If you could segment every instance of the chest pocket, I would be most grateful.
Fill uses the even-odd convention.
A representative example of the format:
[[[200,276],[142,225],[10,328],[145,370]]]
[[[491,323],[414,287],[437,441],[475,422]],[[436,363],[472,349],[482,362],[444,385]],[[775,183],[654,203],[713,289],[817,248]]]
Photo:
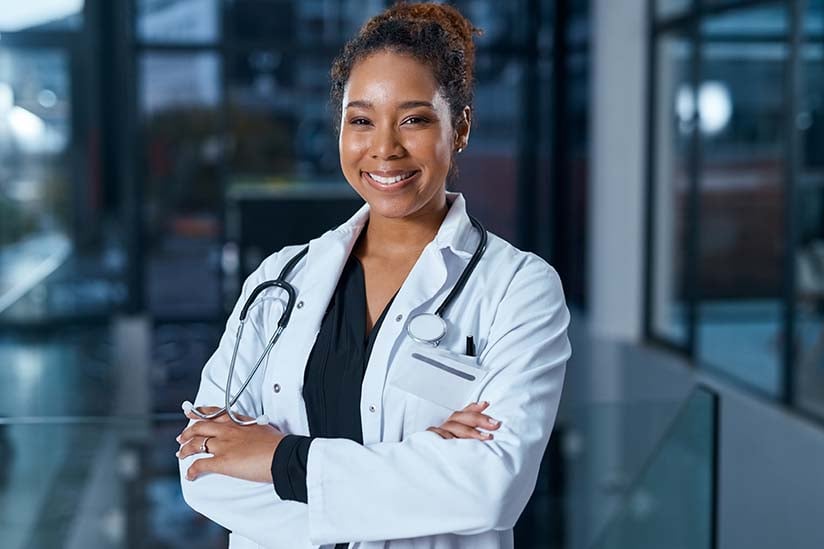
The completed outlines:
[[[389,384],[407,394],[407,418],[404,422],[405,430],[421,431],[430,426],[439,426],[453,411],[460,410],[475,399],[488,372],[477,365],[477,358],[457,354],[427,345],[413,344],[405,348],[403,356],[394,366]]]

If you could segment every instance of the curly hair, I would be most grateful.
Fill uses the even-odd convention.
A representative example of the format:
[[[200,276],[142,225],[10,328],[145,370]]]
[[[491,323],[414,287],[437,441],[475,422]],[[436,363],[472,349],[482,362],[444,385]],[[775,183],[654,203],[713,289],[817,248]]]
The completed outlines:
[[[440,4],[399,2],[366,22],[357,35],[347,43],[332,65],[330,99],[335,132],[339,135],[342,112],[342,103],[345,87],[354,66],[371,54],[381,51],[389,51],[411,55],[430,67],[442,93],[449,105],[453,125],[459,121],[465,106],[472,106],[474,90],[474,73],[475,51],[473,35],[481,35],[481,30],[477,28],[454,7]]]

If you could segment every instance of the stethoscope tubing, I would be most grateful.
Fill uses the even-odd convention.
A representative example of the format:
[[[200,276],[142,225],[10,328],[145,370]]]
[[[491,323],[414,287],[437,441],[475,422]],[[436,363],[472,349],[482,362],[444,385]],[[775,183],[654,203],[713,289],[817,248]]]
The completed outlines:
[[[486,230],[479,220],[472,216],[468,216],[473,227],[479,232],[480,240],[473,254],[458,280],[450,292],[435,312],[436,316],[443,318],[445,311],[452,303],[463,289],[469,278],[485,252],[488,239],[488,235]]]
[[[266,281],[255,287],[247,299],[241,311],[237,333],[230,363],[225,392],[224,408],[210,414],[204,414],[191,405],[184,402],[184,410],[190,411],[200,419],[212,420],[226,413],[235,424],[243,426],[258,424],[268,424],[268,417],[264,414],[251,421],[240,420],[231,409],[248,386],[263,362],[279,339],[289,322],[295,304],[297,293],[293,286],[285,280],[297,263],[308,251],[307,245],[285,265],[278,277],[274,280]],[[240,343],[246,322],[248,312],[256,299],[262,292],[271,287],[279,287],[287,293],[287,302],[284,311],[281,315],[275,332],[242,385],[235,395],[231,396],[231,387]]]
[[[268,417],[264,414],[251,421],[244,421],[237,417],[231,409],[245,390],[289,323],[297,297],[296,289],[286,279],[299,261],[307,254],[309,246],[306,246],[287,263],[276,279],[263,282],[254,288],[245,302],[240,314],[238,328],[229,368],[225,394],[224,407],[212,414],[204,414],[187,401],[183,406],[184,410],[190,411],[200,419],[212,420],[226,413],[234,423],[243,426],[258,424],[263,425],[268,424]],[[232,396],[231,386],[241,339],[249,310],[259,295],[271,287],[278,287],[287,293],[287,302],[284,311],[281,315],[275,332],[236,394]],[[434,314],[445,326],[443,315],[460,293],[486,250],[488,235],[482,224],[475,217],[469,216],[470,222],[480,234],[480,240],[470,260],[452,289]],[[409,332],[413,340],[437,345],[443,335],[432,341],[422,341]]]

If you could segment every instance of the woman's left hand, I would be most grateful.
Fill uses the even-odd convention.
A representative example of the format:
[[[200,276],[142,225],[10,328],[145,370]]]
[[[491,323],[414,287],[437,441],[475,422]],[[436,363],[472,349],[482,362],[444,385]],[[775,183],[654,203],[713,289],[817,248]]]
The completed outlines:
[[[272,483],[271,466],[274,453],[280,441],[285,435],[271,425],[260,425],[240,426],[235,423],[225,414],[213,420],[202,420],[190,412],[186,412],[186,417],[197,421],[187,428],[176,438],[181,447],[176,456],[181,459],[201,452],[205,442],[205,448],[213,457],[196,460],[189,468],[186,475],[187,480],[193,480],[205,473],[216,473],[251,481]],[[217,411],[218,407],[199,407],[200,411],[207,414]],[[241,420],[250,420],[254,418],[237,415]]]

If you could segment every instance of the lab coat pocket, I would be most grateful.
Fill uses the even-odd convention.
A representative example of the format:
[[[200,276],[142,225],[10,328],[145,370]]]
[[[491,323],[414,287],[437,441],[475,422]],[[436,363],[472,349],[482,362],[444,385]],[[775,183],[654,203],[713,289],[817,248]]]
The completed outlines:
[[[457,354],[431,346],[419,344],[409,346],[406,356],[394,366],[390,384],[419,398],[438,405],[453,411],[462,409],[468,404],[477,392],[488,372],[477,364],[477,358]]]

